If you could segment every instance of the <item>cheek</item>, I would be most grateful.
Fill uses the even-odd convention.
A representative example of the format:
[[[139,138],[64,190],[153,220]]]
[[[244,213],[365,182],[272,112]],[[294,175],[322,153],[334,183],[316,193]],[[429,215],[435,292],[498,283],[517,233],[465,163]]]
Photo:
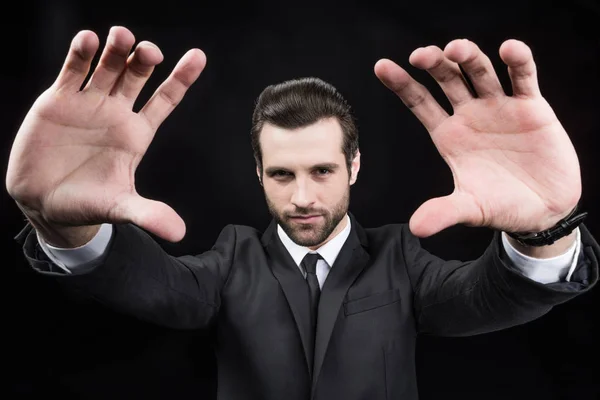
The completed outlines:
[[[275,205],[279,208],[283,207],[286,203],[290,203],[291,195],[290,189],[286,186],[277,185],[273,184],[264,185],[264,190],[265,194],[269,201]]]
[[[327,205],[328,207],[336,205],[342,198],[344,196],[348,186],[348,182],[340,179],[331,180],[326,183],[322,184],[320,188],[318,197],[320,202]]]

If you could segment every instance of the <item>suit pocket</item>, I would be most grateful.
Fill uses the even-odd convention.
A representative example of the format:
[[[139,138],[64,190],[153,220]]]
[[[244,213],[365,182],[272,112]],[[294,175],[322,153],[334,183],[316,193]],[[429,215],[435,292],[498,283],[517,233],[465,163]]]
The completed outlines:
[[[393,289],[387,291],[378,293],[373,295],[353,300],[349,300],[344,303],[344,311],[346,316],[382,307],[394,303],[400,301],[400,289]]]

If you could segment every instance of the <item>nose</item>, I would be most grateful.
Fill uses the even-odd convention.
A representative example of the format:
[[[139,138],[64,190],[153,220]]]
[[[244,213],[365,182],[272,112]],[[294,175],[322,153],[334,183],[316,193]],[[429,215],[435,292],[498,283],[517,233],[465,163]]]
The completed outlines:
[[[309,208],[315,201],[315,193],[309,182],[306,180],[296,179],[296,186],[292,195],[291,202],[293,204],[298,208]]]

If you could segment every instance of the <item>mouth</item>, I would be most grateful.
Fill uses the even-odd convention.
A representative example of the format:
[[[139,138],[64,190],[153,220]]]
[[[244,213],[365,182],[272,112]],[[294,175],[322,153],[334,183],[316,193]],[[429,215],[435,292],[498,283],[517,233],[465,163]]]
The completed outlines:
[[[303,223],[312,223],[316,221],[323,216],[319,215],[297,215],[295,216],[289,216],[289,219],[296,222]]]

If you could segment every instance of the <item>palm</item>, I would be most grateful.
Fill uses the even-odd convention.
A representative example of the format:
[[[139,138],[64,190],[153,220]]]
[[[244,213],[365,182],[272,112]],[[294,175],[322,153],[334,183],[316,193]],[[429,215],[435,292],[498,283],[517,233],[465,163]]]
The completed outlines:
[[[49,223],[76,226],[110,222],[114,223],[133,222],[167,239],[176,240],[183,235],[183,221],[170,207],[163,203],[143,198],[136,193],[134,178],[136,169],[153,138],[157,128],[184,94],[186,89],[198,76],[203,66],[202,53],[189,52],[139,113],[132,112],[133,103],[154,67],[162,58],[158,49],[150,45],[140,45],[125,64],[133,36],[122,28],[112,32],[117,43],[122,40],[124,49],[106,49],[99,65],[84,90],[79,89],[91,60],[81,61],[70,54],[56,82],[38,98],[26,117],[17,135],[11,154],[7,176],[7,187],[21,207],[39,211]],[[88,34],[80,34],[79,41],[86,41],[92,56],[95,50],[89,42],[94,38]],[[121,69],[113,67],[120,62]]]
[[[520,72],[515,66],[511,72],[516,96],[505,96],[493,72],[489,72],[489,61],[477,50],[470,48],[475,57],[469,57],[469,46],[459,42],[445,52],[454,58],[465,58],[471,63],[464,69],[488,67],[488,76],[483,76],[481,81],[473,81],[475,89],[482,92],[478,98],[472,97],[462,79],[458,78],[458,68],[448,59],[438,62],[442,50],[430,48],[414,53],[411,62],[429,71],[440,83],[454,107],[454,115],[448,116],[426,90],[395,65],[385,61],[376,66],[376,73],[385,84],[396,92],[426,126],[437,149],[449,166],[454,178],[455,190],[451,195],[429,200],[416,211],[411,220],[411,229],[420,236],[428,236],[456,223],[463,223],[474,226],[487,226],[506,231],[529,231],[547,229],[574,207],[581,193],[580,175],[577,157],[569,138],[549,105],[537,92],[537,86],[525,80],[516,78]],[[510,62],[517,58],[523,66],[521,50],[512,42],[513,48],[504,49],[504,58]],[[455,72],[458,79],[447,79],[450,71]]]
[[[152,139],[152,129],[139,115],[132,112],[117,98],[102,97],[80,92],[62,95],[51,88],[41,96],[28,115],[17,137],[16,153],[22,148],[22,156],[29,160],[19,168],[18,175],[35,179],[31,184],[34,191],[28,194],[31,199],[39,199],[45,203],[37,205],[45,210],[48,218],[52,221],[79,224],[109,220],[109,211],[114,210],[120,198],[135,193],[134,172],[136,167]],[[82,208],[81,215],[75,214],[67,207],[76,203]],[[23,197],[24,204],[29,202]]]

